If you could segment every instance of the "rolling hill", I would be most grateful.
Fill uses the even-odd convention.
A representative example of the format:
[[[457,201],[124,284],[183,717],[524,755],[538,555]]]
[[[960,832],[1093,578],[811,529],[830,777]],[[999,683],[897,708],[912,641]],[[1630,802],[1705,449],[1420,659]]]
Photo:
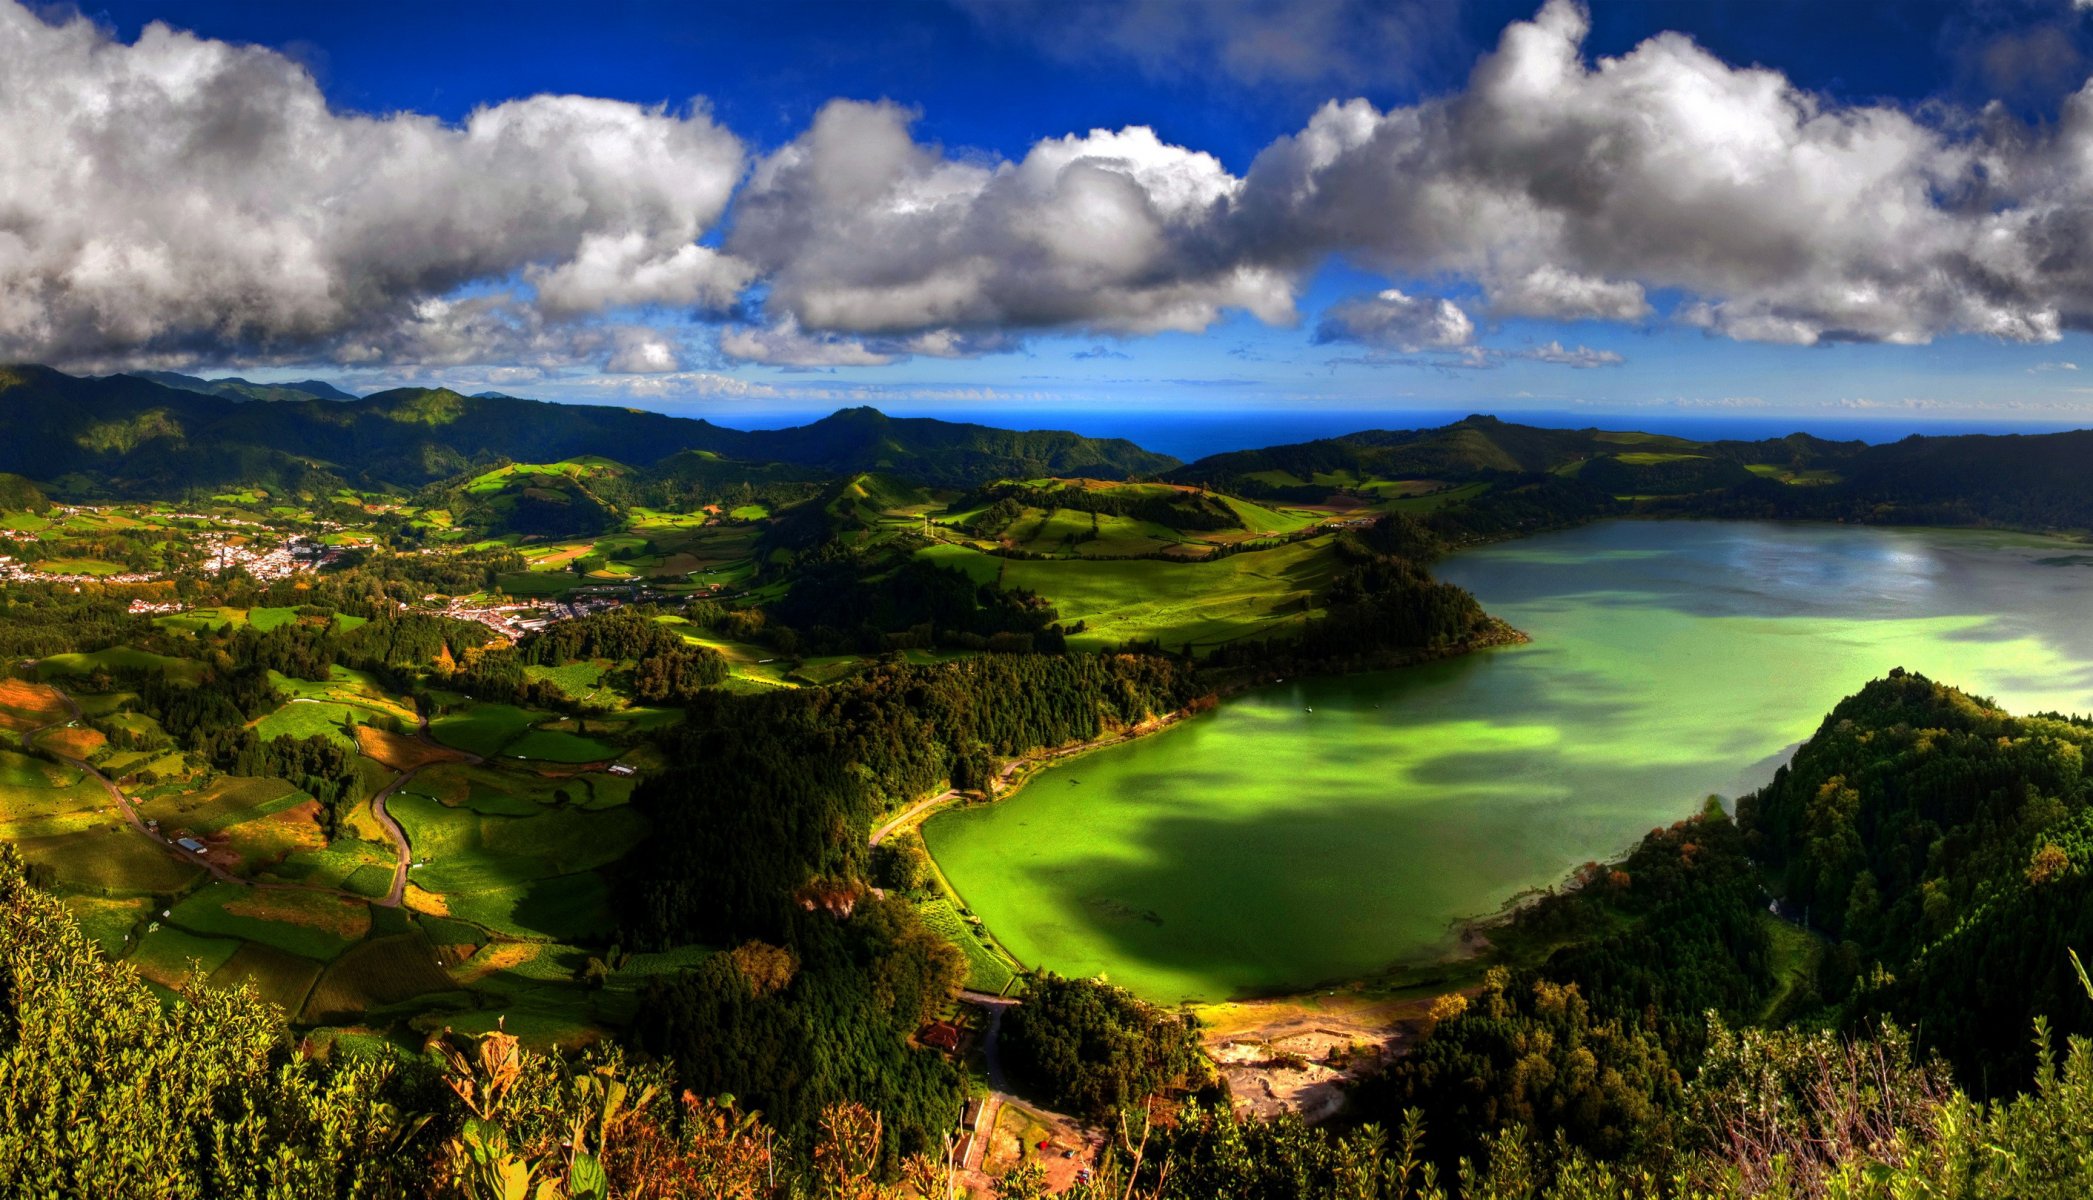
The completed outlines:
[[[559,404],[500,396],[465,396],[446,389],[400,389],[328,403],[271,403],[171,386],[140,376],[74,377],[42,366],[0,366],[0,471],[21,474],[68,496],[106,493],[171,495],[233,483],[262,483],[313,491],[339,479],[367,486],[415,487],[506,460],[544,463],[593,456],[642,467],[690,450],[749,463],[794,465],[829,475],[886,470],[939,486],[967,486],[1002,477],[1062,473],[1118,478],[1170,469],[1177,461],[1125,442],[1054,431],[1018,432],[924,418],[895,419],[868,408],[846,409],[807,426],[746,432],[699,420],[615,407]]]

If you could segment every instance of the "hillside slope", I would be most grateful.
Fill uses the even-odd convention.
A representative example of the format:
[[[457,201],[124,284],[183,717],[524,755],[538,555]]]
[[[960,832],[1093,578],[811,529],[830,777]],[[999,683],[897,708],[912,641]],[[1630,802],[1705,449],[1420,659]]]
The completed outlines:
[[[1053,431],[1018,432],[924,418],[894,419],[866,408],[845,410],[804,427],[749,432],[635,409],[550,403],[503,396],[464,396],[447,389],[401,389],[326,403],[265,403],[164,385],[138,376],[78,378],[36,365],[0,369],[0,468],[70,491],[179,494],[186,489],[256,481],[308,489],[334,477],[370,486],[417,487],[499,459],[544,463],[594,455],[641,467],[689,450],[752,463],[785,463],[834,474],[888,469],[936,485],[970,485],[1009,475],[1077,473],[1114,478],[1169,469],[1176,461],[1124,442]]]

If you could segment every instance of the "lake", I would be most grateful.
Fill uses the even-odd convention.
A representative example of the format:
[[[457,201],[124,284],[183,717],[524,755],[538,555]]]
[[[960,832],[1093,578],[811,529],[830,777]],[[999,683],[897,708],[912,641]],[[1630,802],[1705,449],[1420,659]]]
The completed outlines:
[[[2093,548],[2056,540],[1971,532],[1729,522],[1613,522],[1461,553],[1436,568],[1534,641],[1409,670],[1285,683],[1241,696],[1159,735],[1087,755],[1044,772],[1009,801],[940,813],[924,829],[929,848],[964,899],[1020,960],[1068,975],[1099,975],[1160,1001],[1281,993],[1448,953],[1457,920],[1494,911],[1520,890],[1556,884],[1581,863],[1617,854],[1654,826],[1692,814],[1710,792],[1730,797],[1763,784],[1836,702],[1897,665],[1988,696],[2017,711],[2093,709]]]

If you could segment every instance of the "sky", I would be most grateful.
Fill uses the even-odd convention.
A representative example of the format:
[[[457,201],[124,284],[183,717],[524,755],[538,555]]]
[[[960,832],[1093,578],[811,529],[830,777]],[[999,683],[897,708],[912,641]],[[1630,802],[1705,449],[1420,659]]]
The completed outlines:
[[[150,368],[266,379],[325,378],[355,390],[434,384],[763,423],[863,402],[906,412],[1299,416],[1484,412],[1941,425],[2093,423],[2093,0],[1629,2],[1402,0],[959,0],[670,4],[132,2],[32,8],[0,3],[0,357],[95,373]]]

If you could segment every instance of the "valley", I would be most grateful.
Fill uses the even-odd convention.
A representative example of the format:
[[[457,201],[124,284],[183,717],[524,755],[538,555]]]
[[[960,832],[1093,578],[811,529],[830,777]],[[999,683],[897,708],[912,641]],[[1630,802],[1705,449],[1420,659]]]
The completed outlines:
[[[1632,1070],[1705,1051],[1684,1016],[1712,1006],[1741,1020],[1858,1011],[1853,942],[1776,877],[1735,832],[1855,682],[1923,672],[2025,714],[2093,709],[2082,510],[2054,486],[2078,435],[1914,448],[1823,442],[1696,442],[1639,433],[1528,428],[1484,418],[1177,463],[1124,444],[842,412],[806,428],[755,432],[445,392],[263,400],[19,369],[0,406],[65,397],[81,421],[61,475],[1,477],[0,808],[23,877],[164,1005],[236,988],[318,1060],[420,1061],[447,1039],[514,1037],[526,1053],[608,1053],[628,1044],[675,1063],[693,1094],[736,1094],[803,1139],[841,1102],[875,1098],[900,1147],[932,1147],[963,1094],[991,1092],[977,1183],[1015,1168],[1037,1140],[1113,1161],[1081,1126],[1148,1092],[1266,1121],[1297,1110],[1339,1127],[1439,1086],[1417,1071],[1479,1034],[1466,1006],[1496,1004],[1515,1025],[1563,971],[1612,1005],[1623,944],[1650,937],[1708,970],[1634,985],[1652,1019]],[[1147,1045],[1158,1076],[1110,1054],[1064,1077],[1041,1064],[1062,1023],[1102,1020]],[[1926,451],[1988,481],[1944,501],[1875,464]],[[235,477],[183,456],[188,427],[257,440]],[[1720,916],[1710,928],[1620,882],[1649,874]],[[317,429],[365,427],[318,460]]]

